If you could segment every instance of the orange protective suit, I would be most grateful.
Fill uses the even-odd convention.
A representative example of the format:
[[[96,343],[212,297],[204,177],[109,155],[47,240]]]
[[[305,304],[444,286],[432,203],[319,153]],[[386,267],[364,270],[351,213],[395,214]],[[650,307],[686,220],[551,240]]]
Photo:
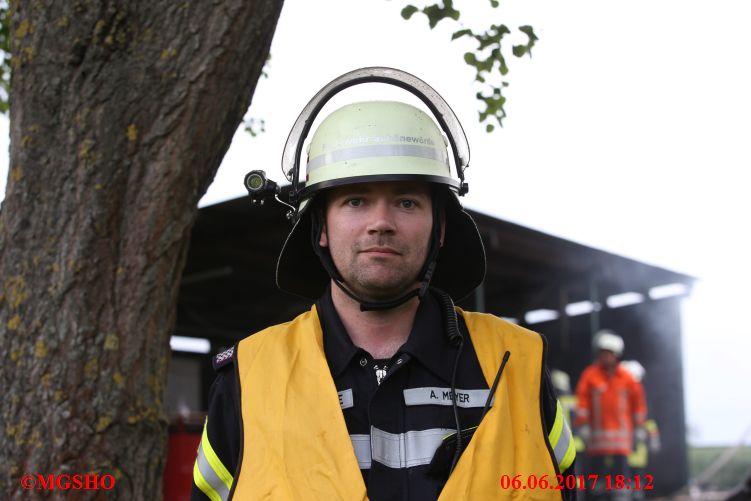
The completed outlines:
[[[586,368],[578,382],[576,391],[577,397],[577,412],[575,424],[578,428],[588,427],[589,431],[586,441],[586,451],[588,455],[629,455],[633,449],[634,429],[643,427],[646,421],[647,409],[643,387],[628,371],[618,365],[613,373],[609,374],[597,363]]]

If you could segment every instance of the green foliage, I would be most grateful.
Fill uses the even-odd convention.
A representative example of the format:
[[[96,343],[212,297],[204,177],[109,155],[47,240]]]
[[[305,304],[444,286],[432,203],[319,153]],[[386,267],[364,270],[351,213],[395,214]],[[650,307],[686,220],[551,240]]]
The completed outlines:
[[[478,92],[476,95],[477,99],[485,104],[485,110],[479,112],[479,122],[484,122],[487,118],[492,117],[496,118],[500,126],[502,126],[502,119],[505,118],[506,114],[503,107],[507,99],[502,94],[500,88],[492,87],[492,89],[492,93],[488,95]],[[486,126],[486,131],[491,132],[495,129],[495,125],[489,122]],[[504,82],[501,85],[505,87],[508,83]]]
[[[444,0],[444,4],[441,8],[438,4],[434,4],[427,7],[423,8],[423,13],[428,17],[430,29],[432,29],[442,20],[448,18],[452,19],[456,22],[460,17],[460,12],[454,9],[452,0]]]
[[[485,106],[479,113],[479,122],[494,121],[501,127],[506,114],[504,108],[506,100],[502,91],[509,84],[504,79],[509,71],[503,43],[505,36],[513,33],[505,24],[491,24],[486,30],[477,32],[466,27],[453,32],[451,39],[469,38],[477,42],[475,49],[464,54],[464,62],[475,69],[475,80],[484,87],[484,91],[476,94],[477,99]],[[409,20],[415,13],[420,12],[426,15],[431,30],[443,19],[460,20],[460,12],[454,8],[453,0],[443,0],[442,4],[436,3],[420,9],[412,4],[402,8],[402,18]],[[538,39],[531,26],[526,25],[516,28],[527,37],[527,43],[515,45],[511,48],[511,54],[516,57],[531,56],[532,49]],[[495,128],[494,123],[486,123],[486,132],[492,132]],[[495,9],[500,5],[499,0],[490,0],[490,6]]]
[[[453,8],[453,0],[444,0],[443,5],[435,4],[419,9],[413,5],[408,5],[403,8],[401,12],[402,17],[406,20],[409,20],[416,12],[420,11],[427,16],[430,28],[432,29],[442,20],[448,18],[452,19],[456,21],[460,18],[460,12]]]
[[[528,43],[523,45],[517,45],[513,46],[513,54],[517,57],[521,57],[528,53],[531,57],[531,51],[536,42],[539,38],[534,34],[533,27],[526,25],[524,26],[520,26],[518,29],[528,37]]]
[[[418,8],[412,5],[408,5],[402,9],[401,13],[402,17],[406,20],[409,20],[412,16],[415,13],[419,10]]]
[[[479,122],[494,121],[502,127],[502,121],[506,116],[504,105],[506,100],[502,91],[509,84],[504,79],[509,71],[503,43],[505,35],[511,35],[511,31],[505,24],[491,24],[485,31],[477,32],[468,28],[462,28],[452,33],[451,39],[469,38],[474,40],[477,44],[475,49],[464,54],[464,62],[475,69],[475,80],[484,86],[484,91],[476,94],[478,100],[485,106],[479,113]],[[11,66],[9,10],[7,0],[0,0],[0,113],[7,114],[9,107],[9,98]],[[409,20],[417,13],[425,14],[430,29],[435,28],[438,23],[444,20],[459,22],[462,14],[454,6],[454,0],[440,0],[439,2],[420,8],[410,4],[402,8],[401,15],[405,20]],[[531,26],[526,25],[516,28],[527,37],[526,43],[511,46],[511,54],[517,58],[532,54],[532,50],[538,38]],[[254,137],[265,131],[265,121],[247,116],[244,120],[244,129]],[[501,4],[498,0],[489,0],[490,6],[495,9]],[[487,123],[486,129],[489,133],[496,127],[493,123]],[[268,59],[261,75],[267,78]]]
[[[10,73],[10,25],[8,5],[7,1],[0,0],[0,114],[7,114],[9,107]]]

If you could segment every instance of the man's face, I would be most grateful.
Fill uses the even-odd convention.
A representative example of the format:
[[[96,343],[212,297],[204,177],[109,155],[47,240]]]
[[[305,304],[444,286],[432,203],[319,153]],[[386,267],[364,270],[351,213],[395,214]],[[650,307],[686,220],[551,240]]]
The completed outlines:
[[[600,350],[598,353],[598,361],[600,365],[604,368],[609,370],[615,367],[618,363],[618,359],[615,354],[611,351],[607,350]]]
[[[322,247],[328,247],[334,263],[352,292],[366,300],[379,300],[390,299],[415,287],[428,253],[432,226],[432,198],[428,183],[398,182],[378,182],[345,186],[334,188],[327,193],[324,211],[324,226],[319,242]]]

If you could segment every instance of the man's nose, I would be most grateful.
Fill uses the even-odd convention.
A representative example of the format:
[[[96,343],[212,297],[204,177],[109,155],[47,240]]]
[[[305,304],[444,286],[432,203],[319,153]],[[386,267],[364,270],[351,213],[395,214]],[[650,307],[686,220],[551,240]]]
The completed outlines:
[[[395,214],[389,204],[383,201],[378,201],[373,207],[367,229],[369,233],[393,233],[395,230],[394,218]]]

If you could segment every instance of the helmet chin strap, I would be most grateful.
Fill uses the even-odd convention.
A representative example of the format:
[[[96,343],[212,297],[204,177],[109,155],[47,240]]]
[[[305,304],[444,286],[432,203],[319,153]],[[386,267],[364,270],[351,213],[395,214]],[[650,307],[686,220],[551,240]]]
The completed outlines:
[[[391,309],[395,308],[405,303],[413,297],[419,297],[420,301],[424,297],[428,290],[433,271],[435,267],[435,260],[428,267],[428,272],[423,279],[419,288],[416,288],[392,300],[382,301],[368,301],[361,298],[354,294],[346,287],[344,282],[334,279],[334,283],[348,296],[360,304],[360,311],[377,311]]]
[[[368,301],[358,296],[347,287],[344,279],[336,267],[328,249],[320,246],[320,237],[323,230],[323,219],[320,209],[311,206],[311,237],[314,250],[319,257],[322,264],[335,284],[349,297],[360,304],[360,311],[381,311],[395,308],[405,303],[414,297],[423,298],[429,289],[431,280],[435,270],[438,254],[441,244],[441,215],[446,197],[445,190],[433,189],[433,220],[429,252],[420,274],[420,286],[393,299],[382,301]]]

